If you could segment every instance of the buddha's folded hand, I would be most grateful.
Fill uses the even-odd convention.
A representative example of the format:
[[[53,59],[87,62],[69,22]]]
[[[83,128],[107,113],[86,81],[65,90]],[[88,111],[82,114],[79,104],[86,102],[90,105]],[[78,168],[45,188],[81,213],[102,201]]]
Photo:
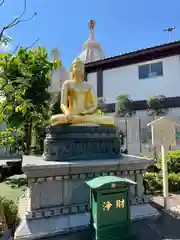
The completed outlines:
[[[70,121],[73,119],[73,114],[71,113],[69,113],[65,116],[67,116],[67,120]]]

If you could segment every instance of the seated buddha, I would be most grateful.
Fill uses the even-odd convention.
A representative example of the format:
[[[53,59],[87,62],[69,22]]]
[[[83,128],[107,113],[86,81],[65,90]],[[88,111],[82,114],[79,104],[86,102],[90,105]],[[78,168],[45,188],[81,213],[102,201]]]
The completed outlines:
[[[71,80],[68,80],[63,83],[61,91],[61,106],[62,114],[53,115],[50,120],[52,125],[67,124],[71,124],[75,125],[80,124],[84,125],[88,124],[105,125],[114,125],[114,119],[109,116],[96,115],[97,107],[97,99],[94,92],[92,86],[88,82],[84,81],[84,64],[81,60],[77,58],[73,62],[70,69],[71,75]]]

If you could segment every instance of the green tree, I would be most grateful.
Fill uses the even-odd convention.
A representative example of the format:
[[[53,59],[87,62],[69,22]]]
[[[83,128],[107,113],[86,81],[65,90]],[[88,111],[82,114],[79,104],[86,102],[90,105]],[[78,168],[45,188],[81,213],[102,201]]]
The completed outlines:
[[[135,110],[133,108],[133,100],[131,100],[127,94],[121,94],[123,95],[119,95],[116,99],[116,103],[115,108],[116,116],[123,117],[130,117],[134,115],[135,114]]]
[[[1,70],[0,77],[1,95],[4,96],[4,100],[0,104],[0,118],[1,122],[5,122],[7,126],[6,135],[9,135],[9,143],[14,144],[19,139],[20,146],[25,154],[30,154],[32,134],[36,134],[36,130],[38,131],[48,125],[50,100],[50,95],[47,90],[50,84],[51,73],[53,69],[57,68],[62,63],[59,61],[55,63],[48,60],[48,55],[46,49],[42,47],[35,49],[28,50],[28,49],[21,47],[18,51],[16,56],[9,54],[0,54],[0,62]],[[13,131],[17,133],[12,134]]]
[[[61,92],[58,93],[60,94],[57,94],[55,101],[53,101],[52,105],[50,110],[52,115],[62,113],[61,106]]]
[[[168,110],[165,106],[166,97],[163,95],[157,95],[159,96],[154,96],[149,98],[147,102],[148,106],[148,110],[150,115],[153,116],[159,116],[166,115],[168,111]]]
[[[0,39],[0,46],[3,45],[7,46],[11,41],[12,39],[10,37],[6,36],[2,36]]]

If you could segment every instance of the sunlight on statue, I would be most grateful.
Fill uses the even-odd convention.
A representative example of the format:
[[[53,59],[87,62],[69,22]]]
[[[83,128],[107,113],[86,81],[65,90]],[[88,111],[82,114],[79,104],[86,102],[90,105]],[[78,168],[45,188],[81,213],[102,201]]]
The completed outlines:
[[[51,117],[51,125],[66,124],[87,124],[108,125],[114,125],[114,121],[113,117],[100,115],[95,114],[97,110],[97,98],[90,84],[84,81],[84,63],[77,57],[73,62],[70,69],[71,75],[72,80],[68,80],[63,83],[61,93],[61,109],[64,114],[58,114]]]

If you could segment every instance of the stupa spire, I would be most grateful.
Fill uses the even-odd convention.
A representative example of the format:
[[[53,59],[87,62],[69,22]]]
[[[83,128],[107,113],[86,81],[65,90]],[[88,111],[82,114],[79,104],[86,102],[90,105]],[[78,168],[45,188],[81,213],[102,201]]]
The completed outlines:
[[[94,31],[96,23],[95,20],[90,20],[88,23],[89,31],[90,31],[88,40],[84,43],[83,47],[83,51],[79,56],[80,59],[85,63],[99,60],[104,58],[103,50],[98,42],[96,42],[94,35]]]
[[[95,20],[90,20],[88,23],[88,25],[90,30],[90,34],[89,38],[90,40],[94,40],[94,29],[96,24]]]
[[[57,69],[52,72],[52,76],[51,83],[48,90],[50,93],[55,94],[60,92],[63,82],[70,79],[70,75],[68,71],[66,69],[62,63],[61,59],[60,58],[60,54],[58,48],[53,48],[51,55],[52,55],[52,61],[54,62],[58,62],[60,59],[61,65],[58,69]]]

